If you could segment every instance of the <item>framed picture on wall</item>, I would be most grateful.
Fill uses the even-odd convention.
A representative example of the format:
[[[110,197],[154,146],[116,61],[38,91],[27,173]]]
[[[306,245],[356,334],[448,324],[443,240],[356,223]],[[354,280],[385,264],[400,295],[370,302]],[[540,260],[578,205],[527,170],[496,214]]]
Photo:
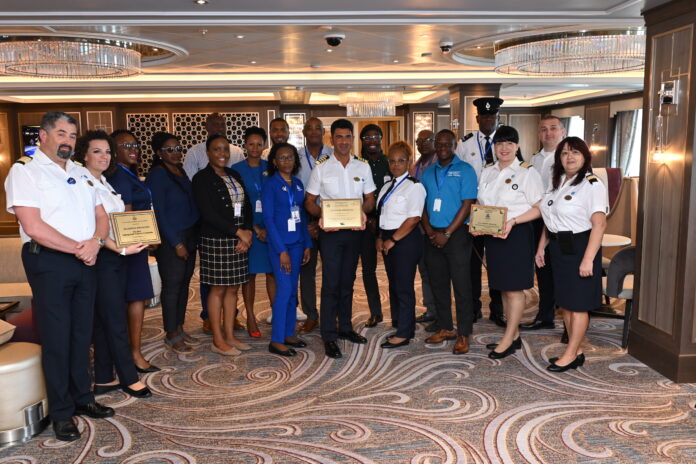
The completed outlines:
[[[417,137],[418,133],[424,130],[435,132],[435,112],[413,112],[413,138],[414,144]]]
[[[289,134],[288,142],[296,147],[300,147],[304,145],[304,136],[302,132],[304,127],[306,114],[304,113],[284,113],[283,117],[288,124],[289,128]]]

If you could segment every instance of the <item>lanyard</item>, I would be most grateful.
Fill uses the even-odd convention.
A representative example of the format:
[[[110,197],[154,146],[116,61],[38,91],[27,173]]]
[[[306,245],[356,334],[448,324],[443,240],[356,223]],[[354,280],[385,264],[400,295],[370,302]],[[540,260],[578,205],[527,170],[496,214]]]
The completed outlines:
[[[235,200],[239,199],[238,198],[238,191],[232,178],[229,174],[227,177],[229,180],[229,182],[227,182],[223,177],[223,181],[228,185],[232,187],[235,193]]]
[[[288,198],[291,213],[294,205],[295,207],[296,203],[294,200],[294,184],[291,179],[291,182],[288,187],[287,182],[283,179],[281,178],[283,183],[286,188],[286,191]]]
[[[312,162],[311,161],[311,157],[306,146],[304,148],[305,154],[308,164],[310,171],[313,170],[314,166]],[[317,159],[322,156],[321,155],[323,150],[323,144],[319,152],[319,154]]]
[[[397,183],[394,188],[393,188],[382,198],[380,202],[379,207],[380,208],[384,207],[390,197],[398,188],[408,177],[408,175],[405,175],[402,180]]]
[[[440,192],[441,188],[444,184],[446,178],[450,169],[452,166],[452,162],[450,162],[450,163],[447,167],[440,171],[444,171],[444,174],[440,176],[440,175],[437,174],[437,170],[435,170],[434,175],[435,173],[437,187],[438,189],[438,193]]]
[[[122,169],[127,173],[138,181],[138,185],[142,186],[147,190],[150,200],[151,204],[152,202],[152,193],[150,189],[146,184],[142,183],[138,177],[129,169],[122,165],[122,164],[118,163],[118,166]]]
[[[477,135],[477,144],[482,162],[485,164],[485,159],[486,155],[488,155],[492,148],[493,143],[489,143],[489,146],[485,153],[484,153],[480,143],[480,139]]]

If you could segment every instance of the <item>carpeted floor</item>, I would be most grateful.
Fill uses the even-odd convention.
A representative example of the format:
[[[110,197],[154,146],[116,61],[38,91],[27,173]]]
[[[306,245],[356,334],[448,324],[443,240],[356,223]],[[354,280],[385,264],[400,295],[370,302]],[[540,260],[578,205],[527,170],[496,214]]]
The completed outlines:
[[[146,356],[163,371],[144,377],[155,396],[138,401],[118,391],[98,398],[118,411],[115,417],[107,420],[78,419],[84,437],[74,443],[57,442],[49,429],[29,442],[0,451],[0,463],[275,463],[679,463],[696,462],[696,385],[676,385],[628,355],[620,347],[621,320],[592,319],[585,350],[588,359],[583,368],[559,375],[546,372],[547,358],[561,353],[560,329],[523,333],[523,349],[505,360],[489,360],[484,344],[494,341],[502,331],[486,319],[476,324],[469,355],[451,355],[451,341],[438,346],[424,346],[425,333],[421,325],[409,347],[388,351],[378,347],[391,331],[386,321],[373,329],[363,328],[368,312],[360,275],[355,285],[354,326],[370,340],[363,346],[341,343],[344,359],[326,359],[318,332],[306,336],[309,346],[292,359],[267,353],[270,325],[260,323],[264,337],[257,341],[240,332],[240,338],[254,345],[254,350],[230,359],[209,351],[210,338],[200,332],[198,285],[193,283],[186,327],[203,342],[191,355],[175,355],[163,349],[160,308],[147,310],[145,334]],[[257,318],[262,321],[270,311],[261,276],[258,286]],[[385,316],[389,314],[385,273],[380,263],[379,273]],[[536,293],[528,292],[528,317],[535,315]]]

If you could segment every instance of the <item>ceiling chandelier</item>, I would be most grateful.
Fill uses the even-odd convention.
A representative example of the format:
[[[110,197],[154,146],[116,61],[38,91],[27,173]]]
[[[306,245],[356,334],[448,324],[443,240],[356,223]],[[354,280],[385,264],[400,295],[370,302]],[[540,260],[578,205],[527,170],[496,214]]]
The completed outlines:
[[[403,101],[401,92],[393,92],[371,91],[369,92],[341,92],[339,96],[339,105],[346,107],[346,113],[347,117],[378,117],[395,116],[396,112],[396,106],[402,104]]]
[[[141,53],[133,48],[131,43],[125,41],[68,37],[54,37],[14,37],[10,40],[0,41],[0,75],[64,79],[97,79],[130,77],[141,73]]]
[[[502,74],[545,76],[576,76],[642,70],[645,64],[645,31],[641,29],[636,30],[567,32],[525,38],[501,42],[495,45],[495,71]]]

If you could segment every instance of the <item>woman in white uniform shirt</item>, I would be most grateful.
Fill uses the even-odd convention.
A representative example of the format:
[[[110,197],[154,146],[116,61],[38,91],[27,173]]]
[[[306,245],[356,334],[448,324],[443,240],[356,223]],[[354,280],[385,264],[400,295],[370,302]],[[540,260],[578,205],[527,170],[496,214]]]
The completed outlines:
[[[564,321],[568,332],[569,340],[565,352],[558,358],[551,358],[548,370],[554,372],[563,372],[583,365],[585,358],[580,347],[589,323],[588,311],[598,308],[601,304],[602,293],[601,274],[601,241],[605,229],[608,206],[605,186],[592,174],[590,150],[582,139],[575,137],[566,137],[557,147],[551,187],[544,195],[540,203],[540,208],[547,232],[541,236],[535,260],[539,267],[544,266],[544,249],[548,243],[553,272],[555,301],[564,311]]]
[[[392,325],[397,329],[396,333],[381,344],[381,348],[392,348],[407,345],[415,333],[415,294],[413,285],[417,266],[423,252],[423,234],[418,226],[424,206],[426,195],[425,188],[414,178],[407,176],[413,152],[407,143],[400,141],[391,145],[386,153],[392,180],[384,184],[379,193],[377,203],[377,212],[379,224],[379,233],[376,242],[377,252],[382,252],[389,282],[389,290]]]
[[[516,159],[519,143],[519,135],[513,127],[503,126],[496,131],[493,141],[497,162],[484,168],[479,181],[478,201],[481,205],[507,207],[507,219],[504,233],[500,235],[485,235],[485,242],[489,287],[501,291],[507,324],[503,337],[499,342],[486,345],[490,350],[489,357],[495,359],[503,358],[512,354],[521,347],[521,339],[519,335],[519,325],[525,305],[525,290],[533,287],[535,245],[532,221],[540,216],[539,210],[533,206],[538,203],[543,193],[542,179],[531,164]]]
[[[97,282],[93,338],[94,352],[95,395],[102,394],[119,388],[130,395],[139,398],[152,396],[150,390],[139,380],[129,343],[126,320],[126,268],[124,256],[138,253],[147,246],[140,243],[123,248],[117,248],[112,230],[109,235],[105,240],[105,245],[100,251],[96,262]],[[97,194],[107,214],[125,211],[125,206],[120,196],[105,179],[104,172],[115,168],[116,144],[104,131],[89,131],[76,142],[75,160],[85,165],[92,177],[86,181],[97,190]],[[119,380],[113,379],[114,366]]]

